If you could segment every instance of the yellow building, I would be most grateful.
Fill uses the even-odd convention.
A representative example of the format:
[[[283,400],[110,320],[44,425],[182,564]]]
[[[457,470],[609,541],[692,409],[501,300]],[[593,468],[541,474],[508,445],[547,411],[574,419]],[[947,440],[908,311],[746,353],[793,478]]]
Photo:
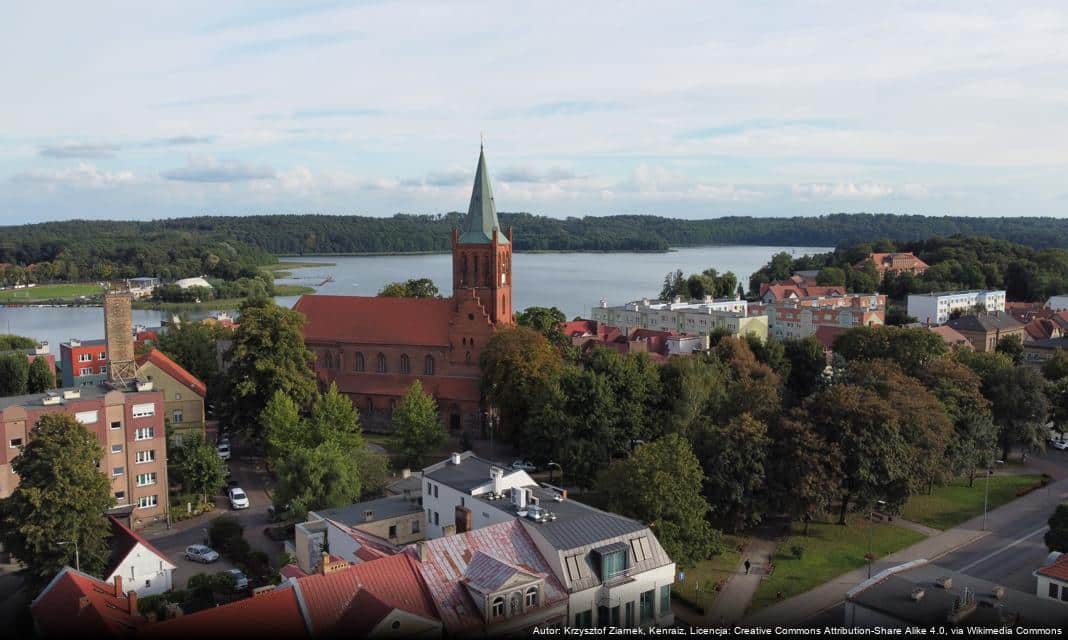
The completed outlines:
[[[205,426],[205,405],[206,385],[156,348],[136,358],[137,368],[136,375],[138,379],[152,382],[155,389],[164,393],[165,417],[170,426],[174,443],[180,446],[183,435],[195,432],[203,437]]]

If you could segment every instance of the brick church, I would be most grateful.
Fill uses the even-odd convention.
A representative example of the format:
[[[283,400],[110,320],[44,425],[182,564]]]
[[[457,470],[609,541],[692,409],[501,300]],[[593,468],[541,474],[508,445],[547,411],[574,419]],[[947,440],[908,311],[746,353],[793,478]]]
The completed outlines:
[[[479,355],[499,325],[513,325],[512,300],[512,234],[501,231],[483,152],[480,153],[469,208],[461,228],[452,231],[453,292],[451,298],[406,298],[312,295],[302,296],[293,309],[306,315],[305,344],[316,355],[315,368],[318,378],[326,383],[335,382],[360,411],[364,429],[387,430],[393,409],[415,380],[421,380],[424,390],[435,397],[447,427],[454,430],[477,424],[481,401]]]

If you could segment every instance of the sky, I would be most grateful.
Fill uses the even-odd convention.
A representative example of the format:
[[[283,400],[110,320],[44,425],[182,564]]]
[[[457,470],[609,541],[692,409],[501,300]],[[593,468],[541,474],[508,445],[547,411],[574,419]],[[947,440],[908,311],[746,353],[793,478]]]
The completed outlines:
[[[158,1],[146,2],[5,2],[0,9],[0,225],[73,218],[144,219],[204,214],[327,213],[381,216],[466,210],[481,139],[484,143],[498,209],[559,217],[635,213],[691,218],[731,215],[785,216],[857,211],[942,215],[1068,215],[1068,5],[1062,2],[672,2],[325,2]]]

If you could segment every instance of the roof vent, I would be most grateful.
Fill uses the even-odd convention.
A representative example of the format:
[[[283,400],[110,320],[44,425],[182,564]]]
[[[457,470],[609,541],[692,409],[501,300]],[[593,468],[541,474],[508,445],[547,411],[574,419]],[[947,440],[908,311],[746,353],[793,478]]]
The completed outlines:
[[[461,464],[461,454],[455,452],[450,455],[450,460],[452,464],[457,465]]]
[[[136,380],[136,390],[142,392],[153,391],[153,381]]]
[[[925,595],[925,589],[921,587],[913,588],[910,594],[910,600],[917,602],[921,601]]]
[[[941,576],[935,579],[935,583],[937,586],[945,590],[951,589],[953,584],[953,578],[946,576]]]
[[[81,345],[81,341],[73,338],[69,340],[69,346],[74,347],[80,347]]]
[[[61,400],[60,396],[54,393],[50,393],[42,398],[42,405],[49,406],[56,405],[60,404]]]
[[[78,399],[82,396],[80,390],[76,389],[68,389],[63,391],[63,399]]]

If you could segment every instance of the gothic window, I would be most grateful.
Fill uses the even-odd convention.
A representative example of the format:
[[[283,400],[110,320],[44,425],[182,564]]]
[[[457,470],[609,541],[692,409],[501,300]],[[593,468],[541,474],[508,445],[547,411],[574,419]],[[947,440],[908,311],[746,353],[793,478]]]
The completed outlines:
[[[379,373],[386,373],[387,371],[386,357],[380,352],[377,357],[376,370]]]
[[[410,370],[410,363],[409,358],[407,354],[402,354],[400,360],[400,374],[409,374]]]
[[[470,351],[469,351],[465,353],[465,359],[467,364],[471,364],[471,355]]]
[[[473,256],[473,260],[474,272],[475,277],[477,280],[478,272],[478,260],[477,256]]]
[[[490,256],[484,256],[484,275],[485,283],[489,285],[493,285],[491,278],[492,278],[492,274],[490,266]]]
[[[424,374],[429,376],[435,374],[435,361],[433,357],[429,355],[427,355],[424,360]]]
[[[468,267],[466,254],[462,254],[461,257],[460,276],[461,284],[465,283],[467,279],[467,269]]]
[[[363,372],[365,369],[365,365],[363,353],[357,352],[354,358],[354,368],[355,372]]]

